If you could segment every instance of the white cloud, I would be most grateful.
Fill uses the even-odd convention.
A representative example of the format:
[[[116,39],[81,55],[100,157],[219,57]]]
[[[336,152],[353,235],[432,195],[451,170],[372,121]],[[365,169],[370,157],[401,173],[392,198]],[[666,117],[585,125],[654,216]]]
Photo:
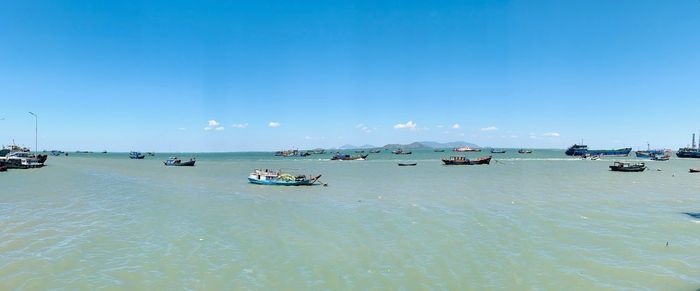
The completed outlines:
[[[234,128],[241,128],[239,129],[246,128],[248,125],[248,123],[238,123],[240,124],[236,124],[230,125]]]
[[[488,126],[490,127],[486,127],[479,129],[482,131],[494,131],[498,130],[498,128],[494,126]]]
[[[454,124],[453,124],[451,128],[454,129],[458,129],[460,128],[460,124],[456,123]]]
[[[183,131],[187,130],[185,129],[187,128],[181,127],[179,128],[178,129],[178,130]]]
[[[548,133],[544,133],[543,136],[548,137],[558,137],[561,135],[557,132],[546,132]]]
[[[279,127],[282,125],[278,122],[276,122],[272,121],[274,122],[269,122],[268,125],[268,127],[275,128]]]
[[[531,139],[536,139],[536,136],[534,134],[530,134],[529,137]]]
[[[221,130],[225,129],[220,125],[220,123],[215,120],[209,120],[207,124],[208,124],[204,129],[205,131],[209,131],[214,129],[217,130]]]
[[[408,121],[408,122],[401,124],[403,123],[401,123],[394,125],[394,128],[397,129],[415,129],[417,125],[417,124],[412,121]]]
[[[440,129],[438,128],[442,128],[445,126],[441,125],[436,125],[436,128]]]
[[[360,123],[355,126],[355,128],[359,129],[366,133],[371,133],[372,131],[369,127],[365,125]]]

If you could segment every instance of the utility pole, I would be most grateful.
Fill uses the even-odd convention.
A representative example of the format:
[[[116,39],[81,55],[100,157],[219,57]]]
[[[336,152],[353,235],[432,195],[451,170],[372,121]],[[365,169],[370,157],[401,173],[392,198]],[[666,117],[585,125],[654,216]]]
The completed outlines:
[[[38,152],[38,117],[35,113],[31,112],[28,113],[32,115],[35,117],[35,146],[34,151],[37,152]]]

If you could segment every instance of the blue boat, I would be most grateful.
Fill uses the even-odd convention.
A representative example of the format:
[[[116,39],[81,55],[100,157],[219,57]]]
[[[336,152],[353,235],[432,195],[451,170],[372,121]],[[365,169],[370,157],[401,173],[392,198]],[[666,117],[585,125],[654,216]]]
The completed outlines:
[[[196,160],[193,158],[192,158],[188,161],[186,161],[184,162],[176,157],[171,157],[165,161],[164,164],[166,166],[194,166]]]
[[[139,152],[135,152],[131,151],[129,155],[130,159],[144,159],[145,157],[145,155],[144,155]]]
[[[322,176],[320,175],[313,177],[308,177],[305,175],[295,175],[287,173],[277,172],[266,170],[262,170],[256,169],[249,175],[248,179],[250,183],[262,185],[294,186],[308,186],[313,185],[317,182],[321,183],[318,179]]]
[[[574,144],[574,145],[570,147],[566,150],[565,154],[569,156],[628,156],[632,149],[633,148],[627,148],[607,150],[590,150],[587,145]]]

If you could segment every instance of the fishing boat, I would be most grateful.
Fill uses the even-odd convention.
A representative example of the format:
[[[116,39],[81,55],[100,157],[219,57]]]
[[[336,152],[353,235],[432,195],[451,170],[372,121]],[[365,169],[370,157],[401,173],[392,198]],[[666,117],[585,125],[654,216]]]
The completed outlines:
[[[700,146],[696,148],[695,138],[695,134],[693,134],[692,137],[692,146],[690,147],[681,148],[677,151],[676,156],[680,158],[700,158]]]
[[[266,170],[255,169],[254,171],[250,173],[248,180],[250,183],[262,185],[296,186],[306,186],[313,185],[317,182],[320,182],[319,179],[321,175],[310,177],[305,176],[307,175],[298,175],[286,173],[279,171],[277,172]]]
[[[670,156],[668,155],[655,155],[651,157],[651,160],[658,161],[666,161],[670,160]]]
[[[468,146],[464,146],[462,147],[453,148],[453,150],[451,151],[458,152],[479,152],[482,150],[474,148]]]
[[[491,148],[490,153],[496,153],[501,154],[506,153],[506,150],[498,150],[492,149]]]
[[[600,155],[596,155],[594,156],[590,156],[590,160],[598,160],[602,157]]]
[[[355,153],[363,153],[366,151],[362,150],[359,150],[355,151]]]
[[[696,168],[690,168],[689,171],[691,173],[699,173],[700,171],[700,169]]]
[[[311,155],[311,153],[309,152],[304,152],[299,155],[302,157],[306,157]]]
[[[331,160],[341,160],[345,161],[352,160],[364,160],[366,159],[368,155],[361,155],[353,156],[345,154],[340,154],[338,153],[331,158]]]
[[[0,164],[10,169],[19,169],[38,168],[43,167],[46,159],[47,155],[35,155],[28,152],[18,151],[16,152],[10,152],[5,156],[0,158]]]
[[[444,164],[447,165],[489,165],[492,158],[492,156],[481,157],[479,158],[473,159],[469,159],[463,156],[452,156],[449,158],[445,158],[441,159]]]
[[[167,166],[194,166],[196,161],[195,158],[191,158],[189,161],[183,162],[179,159],[176,157],[171,157],[164,161],[164,165]]]
[[[286,150],[284,151],[279,151],[275,152],[275,156],[289,157],[293,156],[297,156],[300,154],[298,150]]]
[[[660,156],[664,155],[665,151],[662,149],[651,149],[649,143],[647,143],[647,150],[643,150],[635,151],[635,153],[636,157],[641,158],[652,158],[652,159],[656,156]]]
[[[133,151],[129,153],[130,160],[131,159],[144,159],[145,157],[146,156],[139,152],[135,152]]]
[[[55,150],[53,150],[49,153],[54,156],[59,156],[64,154],[64,152]]]
[[[415,166],[418,164],[416,163],[398,163],[398,166]]]
[[[611,171],[626,172],[640,172],[645,171],[646,167],[644,163],[640,163],[620,162],[614,162],[614,164],[610,166],[609,167]]]
[[[587,145],[574,144],[566,150],[565,154],[569,156],[580,156],[588,154],[592,155],[611,156],[628,156],[632,149],[633,148],[625,148],[609,150],[590,150]]]
[[[324,154],[325,152],[325,150],[320,148],[318,148],[311,151],[314,154]]]
[[[518,150],[518,153],[523,154],[529,154],[533,152],[532,150],[522,149]]]
[[[398,155],[405,155],[412,154],[412,152],[410,151],[403,151],[402,149],[398,149],[391,152]]]
[[[373,150],[368,151],[371,153],[381,153],[381,149],[377,149]]]
[[[437,152],[443,152],[446,150],[442,149],[435,149],[432,151]]]

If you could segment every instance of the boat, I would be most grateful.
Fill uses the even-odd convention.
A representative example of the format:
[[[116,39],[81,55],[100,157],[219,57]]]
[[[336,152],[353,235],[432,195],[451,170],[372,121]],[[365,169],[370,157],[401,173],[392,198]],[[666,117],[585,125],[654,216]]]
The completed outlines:
[[[308,152],[303,152],[305,153],[302,153],[298,156],[305,157],[309,156],[312,154]]]
[[[432,151],[437,152],[443,152],[446,150],[444,149],[435,149]]]
[[[331,158],[331,160],[345,160],[343,161],[352,160],[364,160],[366,159],[368,155],[362,155],[352,156],[345,154],[340,154],[338,153]]]
[[[250,173],[248,180],[250,183],[262,185],[296,186],[308,186],[313,185],[317,182],[321,182],[318,179],[322,176],[320,175],[309,177],[305,175],[299,175],[284,173],[280,171],[276,172],[267,170],[262,170],[256,169]]]
[[[590,150],[587,145],[574,144],[566,150],[565,154],[569,156],[582,156],[587,154],[591,155],[612,156],[619,156],[624,157],[628,156],[632,149],[633,148],[626,148],[607,150]]]
[[[652,159],[656,156],[661,156],[665,154],[665,150],[661,149],[651,149],[649,145],[649,143],[647,143],[647,150],[643,150],[635,151],[635,153],[636,157],[641,158],[652,158]]]
[[[381,149],[377,149],[373,150],[368,151],[371,153],[381,153]]]
[[[602,157],[599,155],[593,155],[595,156],[590,156],[590,160],[598,160]]]
[[[696,168],[690,168],[689,171],[691,173],[699,173],[700,171],[700,169]]]
[[[692,145],[691,147],[687,147],[681,148],[676,152],[676,156],[680,158],[700,158],[700,144],[697,148],[696,146],[695,139],[695,134],[693,134],[692,137]]]
[[[492,158],[492,156],[481,157],[479,158],[473,159],[469,159],[463,156],[451,156],[451,157],[446,159],[446,158],[441,159],[444,164],[447,165],[489,165]]]
[[[7,171],[7,167],[3,166],[5,165],[0,165],[0,172],[5,172]]]
[[[135,152],[133,151],[129,153],[130,160],[131,159],[144,159],[145,157],[146,156],[142,154],[139,152]]]
[[[461,147],[453,148],[453,150],[451,151],[458,152],[478,152],[482,151],[480,149],[476,149],[468,146],[465,146]]]
[[[55,150],[52,150],[50,153],[51,155],[56,156],[60,156],[65,154],[64,152]]]
[[[179,159],[176,157],[171,157],[164,161],[164,165],[167,166],[194,166],[196,161],[195,158],[191,158],[189,161],[183,162]]]
[[[626,172],[640,172],[645,171],[646,167],[644,163],[640,163],[620,162],[614,162],[614,164],[610,166],[609,167],[611,171]]]
[[[0,164],[5,167],[9,169],[18,169],[39,168],[44,166],[44,163],[48,155],[35,155],[28,152],[20,151],[10,152],[5,156],[0,158]]]
[[[363,153],[366,151],[362,150],[359,150],[355,151],[355,153]]]
[[[415,166],[418,164],[416,163],[398,163],[398,166]]]
[[[532,150],[521,149],[517,151],[519,152],[517,153],[524,154],[529,154],[533,152]]]
[[[498,154],[506,153],[506,150],[497,150],[491,149],[490,152],[493,153],[500,153]]]
[[[670,156],[668,155],[653,155],[655,156],[651,157],[651,160],[658,161],[666,161],[670,160]]]
[[[408,151],[403,151],[402,149],[398,149],[391,152],[398,155],[405,155],[412,154],[412,152],[410,151],[406,152]]]
[[[314,154],[323,154],[325,153],[325,149],[318,148],[311,151]]]
[[[103,151],[102,154],[107,154],[108,152],[107,151]]]
[[[289,157],[293,156],[297,156],[300,154],[298,150],[286,150],[284,151],[279,151],[275,152],[275,156]]]

